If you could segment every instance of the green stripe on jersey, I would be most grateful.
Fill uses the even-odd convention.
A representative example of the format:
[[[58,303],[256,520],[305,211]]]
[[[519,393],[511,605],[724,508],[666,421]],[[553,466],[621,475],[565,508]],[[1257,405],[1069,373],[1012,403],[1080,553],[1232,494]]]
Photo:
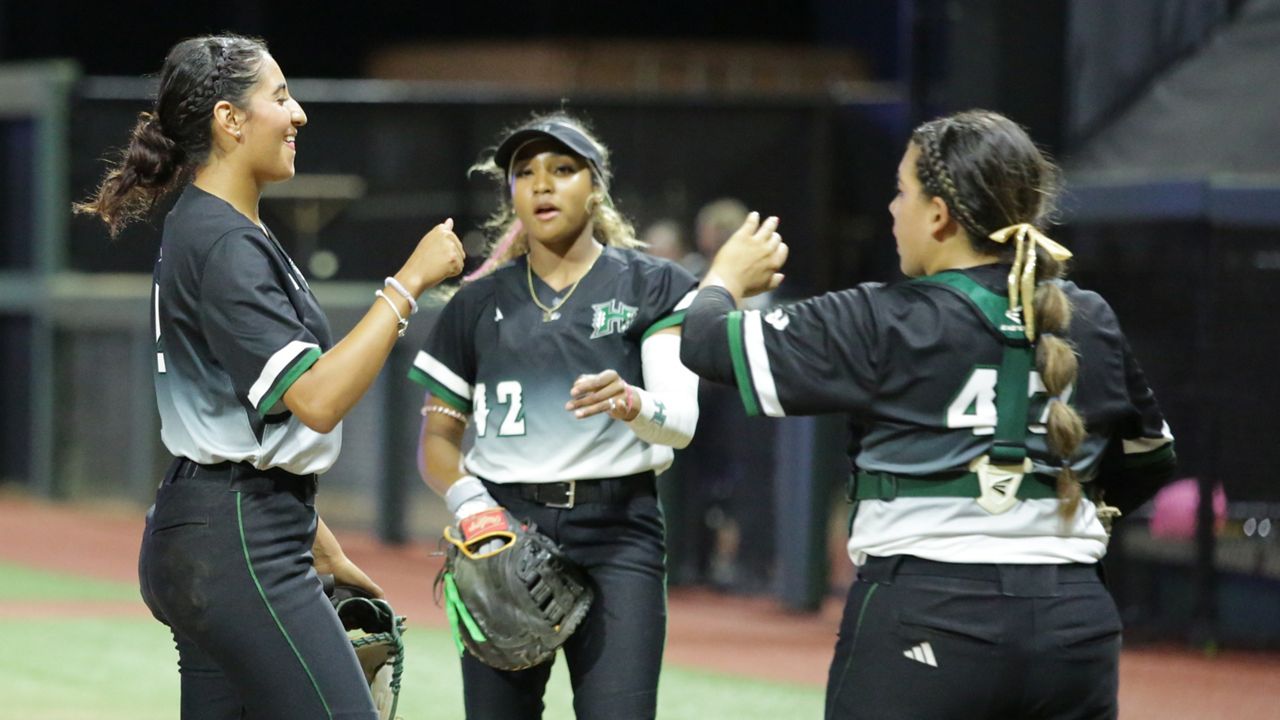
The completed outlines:
[[[683,324],[685,313],[683,310],[671,314],[659,320],[652,325],[643,333],[641,341],[647,340],[650,336],[667,328],[678,326]]]
[[[417,367],[412,367],[409,372],[409,378],[427,387],[430,393],[445,404],[456,410],[469,413],[472,409],[471,402],[451,390]]]
[[[744,408],[748,416],[759,416],[760,410],[756,397],[747,360],[743,336],[743,327],[744,317],[742,311],[734,310],[727,317],[727,325],[729,348],[737,384],[743,402]]]
[[[321,357],[322,353],[318,347],[311,347],[296,360],[290,369],[281,375],[272,389],[263,399],[257,408],[260,416],[266,416],[270,411],[280,400],[291,385]]]

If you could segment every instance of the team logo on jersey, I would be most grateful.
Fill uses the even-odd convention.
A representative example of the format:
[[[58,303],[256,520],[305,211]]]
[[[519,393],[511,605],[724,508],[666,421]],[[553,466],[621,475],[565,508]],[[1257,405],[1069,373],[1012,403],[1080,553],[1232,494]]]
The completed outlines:
[[[776,308],[763,316],[763,319],[778,331],[784,331],[789,324],[790,320],[789,317],[783,308]]]
[[[592,305],[593,315],[592,325],[594,329],[589,339],[596,339],[617,333],[621,333],[628,329],[635,319],[638,308],[621,303],[616,298],[609,301]]]

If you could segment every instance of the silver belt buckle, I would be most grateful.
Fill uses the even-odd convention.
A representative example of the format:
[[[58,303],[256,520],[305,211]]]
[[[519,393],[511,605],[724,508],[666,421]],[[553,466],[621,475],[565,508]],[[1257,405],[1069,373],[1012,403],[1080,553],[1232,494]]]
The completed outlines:
[[[568,481],[568,490],[566,503],[546,503],[547,507],[559,509],[571,509],[575,506],[576,494],[576,481]]]

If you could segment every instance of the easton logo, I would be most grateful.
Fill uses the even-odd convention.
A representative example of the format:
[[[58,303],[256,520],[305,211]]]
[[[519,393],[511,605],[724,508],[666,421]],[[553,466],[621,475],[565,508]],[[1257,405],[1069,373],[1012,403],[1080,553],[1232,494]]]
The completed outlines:
[[[628,329],[635,319],[638,308],[621,303],[616,298],[609,301],[592,305],[593,315],[592,325],[594,329],[589,339],[596,339],[617,333],[621,333]]]
[[[999,330],[1003,332],[1023,332],[1025,329],[1022,317],[1022,308],[1019,306],[1005,311],[1004,316],[1011,321],[1012,325],[1000,325]]]

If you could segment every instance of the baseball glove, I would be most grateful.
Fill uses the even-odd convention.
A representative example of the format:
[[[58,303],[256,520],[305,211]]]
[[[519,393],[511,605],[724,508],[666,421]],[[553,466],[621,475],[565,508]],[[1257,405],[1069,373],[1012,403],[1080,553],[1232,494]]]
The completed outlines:
[[[511,671],[532,667],[547,661],[574,632],[590,608],[593,592],[583,571],[562,554],[558,546],[530,524],[521,523],[500,506],[470,516],[443,531],[447,543],[445,564],[437,580],[437,589],[443,592],[445,606],[459,654],[465,650],[490,667]]]
[[[344,627],[347,631],[370,688],[380,720],[395,720],[403,670],[404,649],[402,636],[406,617],[396,615],[387,601],[369,596],[363,589],[342,585],[331,587],[326,583],[326,590]]]

